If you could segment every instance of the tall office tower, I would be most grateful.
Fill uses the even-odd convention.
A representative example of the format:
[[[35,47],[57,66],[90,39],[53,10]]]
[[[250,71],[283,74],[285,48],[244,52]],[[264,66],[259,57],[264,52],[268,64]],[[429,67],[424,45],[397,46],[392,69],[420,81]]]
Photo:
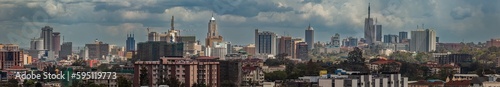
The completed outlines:
[[[412,31],[411,32],[410,49],[410,51],[421,52],[428,52],[435,51],[436,47],[436,34],[434,30],[428,29],[424,30],[422,29],[418,29],[420,30]]]
[[[291,37],[285,36],[281,36],[281,38],[279,38],[278,49],[278,54],[284,53],[288,55],[288,56],[292,56],[293,50],[292,51],[293,47],[293,42]]]
[[[302,38],[293,38],[292,41],[292,55],[291,53],[292,58],[298,58],[297,55],[296,49],[297,51],[297,46],[296,45],[301,42],[304,42]]]
[[[331,37],[331,42],[332,46],[336,48],[340,47],[340,36],[337,32],[335,35]]]
[[[0,44],[0,70],[3,70],[8,69],[14,66],[17,66],[24,67],[23,56],[23,51],[21,50],[19,50],[19,46],[14,44]]]
[[[310,26],[310,23],[308,27],[305,31],[305,42],[306,40],[307,44],[311,44],[307,46],[310,46],[307,48],[312,49],[313,49],[313,45],[312,45],[314,42],[314,32],[313,27]]]
[[[134,34],[129,34],[127,35],[126,46],[126,50],[127,52],[134,51],[135,51],[135,43]]]
[[[169,33],[161,34],[159,35],[161,40],[159,41],[166,41],[170,43],[172,43],[177,41],[179,40],[175,40],[180,36],[180,32],[179,30],[175,30],[174,23],[174,16],[172,16],[171,21],[171,29],[167,32]]]
[[[268,31],[259,32],[258,29],[255,29],[255,41],[256,49],[255,47],[256,53],[255,51],[256,55],[276,55],[276,45],[277,43],[276,38],[277,38],[275,33]]]
[[[308,47],[309,44],[306,42],[299,42],[301,43],[297,43],[296,46],[297,47],[296,50],[296,56],[297,58],[302,60],[305,61],[309,60],[308,55],[308,49],[309,45]]]
[[[43,42],[44,40],[44,49],[47,50],[52,51],[53,39],[52,40],[53,36],[52,38],[53,33],[52,35],[53,31],[53,28],[49,26],[46,26],[42,28],[42,32],[40,37],[44,39]]]
[[[368,18],[365,18],[364,33],[364,41],[365,39],[364,43],[371,44],[377,39],[375,39],[376,37],[375,31],[376,32],[373,26],[374,22],[373,24],[373,20],[374,19],[370,18],[370,3],[368,6]]]
[[[58,32],[53,32],[52,35],[53,33],[52,37],[53,41],[52,39],[52,51],[54,51],[57,56],[60,50],[61,50],[60,45],[61,47],[60,43],[61,45],[60,40],[60,33]]]
[[[231,43],[232,42],[226,42],[227,47],[226,45],[227,49],[227,54],[229,54],[233,53],[233,47]]]
[[[154,61],[159,60],[160,57],[164,57],[168,56],[173,57],[182,57],[184,54],[184,43],[170,43],[163,41],[147,41],[149,42],[144,42],[138,43],[137,48],[137,52],[136,57],[144,61]]]
[[[30,44],[31,46],[30,45],[30,50],[44,50],[44,43],[43,38],[39,38],[37,39],[32,39]]]
[[[402,31],[400,32],[399,33],[399,42],[402,43],[404,43],[407,39],[408,41],[408,32]]]
[[[90,44],[87,44],[84,46],[88,48],[88,57],[91,59],[103,59],[105,58],[103,57],[108,55],[110,51],[110,47],[109,44],[101,42],[96,39],[94,43]]]
[[[208,27],[207,38],[206,36],[205,46],[208,46],[213,47],[214,42],[215,43],[219,43],[223,41],[223,37],[220,35],[218,33],[217,29],[218,29],[217,25],[217,21],[216,23],[214,16],[213,18],[213,14],[210,20],[209,19]]]
[[[61,46],[61,51],[59,53],[59,58],[63,58],[66,59],[68,55],[71,55],[72,53],[72,42],[64,42]]]
[[[398,43],[398,39],[399,40],[397,35],[393,35],[389,34],[388,35],[384,35],[384,43]]]
[[[382,42],[382,25],[374,25],[374,26],[376,33],[376,41]]]
[[[160,41],[160,37],[159,33],[155,32],[149,32],[148,37],[148,41]]]

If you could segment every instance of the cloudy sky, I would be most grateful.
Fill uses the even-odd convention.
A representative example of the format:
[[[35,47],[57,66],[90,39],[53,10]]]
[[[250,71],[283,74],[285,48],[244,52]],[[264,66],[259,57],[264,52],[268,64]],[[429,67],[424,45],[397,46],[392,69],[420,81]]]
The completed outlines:
[[[356,37],[363,37],[363,20],[367,15],[367,7],[369,2],[371,3],[372,15],[383,27],[383,34],[396,34],[400,31],[407,31],[416,30],[417,26],[424,24],[425,28],[432,28],[436,30],[441,42],[459,42],[463,40],[467,42],[483,42],[492,38],[500,38],[500,1],[496,0],[373,0],[46,0],[0,0],[0,43],[12,43],[19,44],[23,47],[28,47],[31,38],[38,37],[43,26],[52,26],[55,32],[61,32],[65,42],[72,42],[77,46],[82,46],[87,43],[92,43],[96,38],[108,44],[124,45],[127,33],[135,33],[136,42],[146,41],[146,28],[150,27],[151,31],[166,32],[170,27],[170,17],[175,15],[175,28],[181,30],[183,35],[194,35],[203,43],[207,31],[208,21],[213,13],[218,23],[219,32],[225,40],[237,44],[243,44],[253,43],[253,31],[257,28],[261,30],[272,31],[280,35],[289,35],[295,37],[304,37],[304,31],[309,24],[315,28],[316,40],[325,41],[337,32],[343,38],[351,36]]]

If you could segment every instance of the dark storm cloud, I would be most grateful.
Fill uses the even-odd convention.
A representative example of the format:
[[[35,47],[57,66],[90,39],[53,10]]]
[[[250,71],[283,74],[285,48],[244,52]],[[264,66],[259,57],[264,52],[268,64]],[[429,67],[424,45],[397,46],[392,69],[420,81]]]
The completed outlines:
[[[470,10],[460,9],[455,9],[450,12],[450,16],[454,18],[456,20],[460,20],[470,17],[472,13],[471,14]]]

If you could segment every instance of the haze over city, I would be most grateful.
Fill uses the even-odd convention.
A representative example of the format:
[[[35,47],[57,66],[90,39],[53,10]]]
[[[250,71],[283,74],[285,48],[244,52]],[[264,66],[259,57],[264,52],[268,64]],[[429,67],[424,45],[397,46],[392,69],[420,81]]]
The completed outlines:
[[[256,29],[272,31],[280,35],[287,35],[304,38],[303,32],[309,24],[316,30],[315,36],[317,41],[327,41],[334,33],[339,33],[342,39],[351,36],[359,38],[363,36],[363,19],[367,17],[367,7],[370,2],[372,18],[376,19],[378,24],[383,25],[383,34],[396,34],[400,31],[416,30],[417,26],[434,29],[441,42],[483,42],[489,39],[498,37],[500,17],[496,14],[500,13],[499,0],[483,0],[479,1],[467,0],[417,0],[413,1],[407,0],[321,0],[238,0],[234,1],[222,0],[185,0],[172,2],[171,0],[108,0],[84,1],[60,0],[34,1],[2,0],[0,6],[0,43],[16,43],[23,47],[28,47],[30,39],[39,36],[40,29],[44,26],[51,26],[63,36],[65,41],[71,41],[76,46],[82,46],[87,43],[92,43],[95,38],[111,44],[123,45],[127,33],[134,33],[138,42],[147,41],[146,28],[150,27],[151,31],[166,32],[170,26],[170,17],[175,15],[175,27],[182,31],[181,35],[195,35],[202,43],[206,35],[208,19],[213,15],[218,22],[218,30],[225,40],[237,44],[244,44],[253,43],[253,33],[247,33]]]

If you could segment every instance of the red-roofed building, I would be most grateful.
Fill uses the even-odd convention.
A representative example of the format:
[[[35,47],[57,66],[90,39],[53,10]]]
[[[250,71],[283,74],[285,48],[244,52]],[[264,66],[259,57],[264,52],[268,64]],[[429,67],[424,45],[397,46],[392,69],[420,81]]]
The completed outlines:
[[[431,73],[434,74],[438,74],[439,72],[440,71],[444,69],[451,69],[457,74],[459,74],[461,69],[460,70],[460,66],[453,64],[455,63],[447,64],[440,64],[433,62],[428,62],[425,64],[422,65],[425,66],[429,68]]]
[[[29,70],[25,68],[20,66],[14,66],[10,67],[10,68],[3,70],[7,72],[8,77],[7,78],[12,79],[16,78],[15,77],[16,72],[23,72],[23,73]]]
[[[434,81],[432,82],[430,81],[421,80],[413,83],[408,83],[408,87],[444,87],[444,83],[446,82],[440,81]]]
[[[394,71],[387,71],[390,72],[398,72],[400,69],[401,63],[394,60],[380,59],[376,60],[378,61],[374,61],[370,63],[370,70],[372,70],[376,71],[381,69],[385,66],[387,66],[385,65],[393,67],[396,69],[390,69]]]
[[[458,81],[452,81],[445,83],[445,87],[469,87],[470,83],[471,85],[471,80],[462,80]]]

